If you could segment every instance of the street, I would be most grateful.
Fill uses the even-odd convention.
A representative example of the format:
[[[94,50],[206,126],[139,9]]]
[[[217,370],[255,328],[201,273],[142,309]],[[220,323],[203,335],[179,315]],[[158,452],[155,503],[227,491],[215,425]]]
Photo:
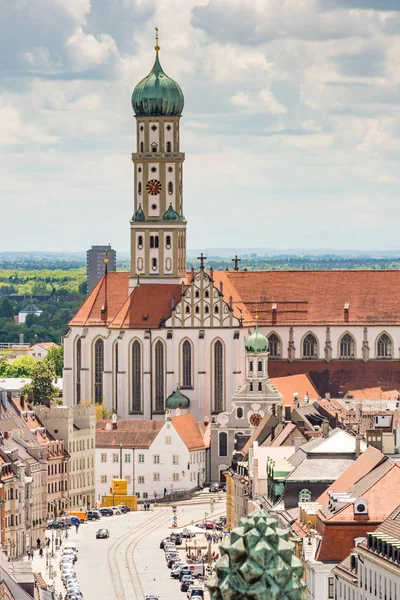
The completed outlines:
[[[89,522],[81,526],[77,534],[74,528],[69,529],[68,542],[75,541],[79,550],[76,570],[84,600],[98,600],[98,598],[113,600],[143,600],[147,594],[155,594],[162,600],[186,599],[186,593],[180,591],[178,581],[171,578],[164,557],[164,551],[159,549],[160,540],[171,533],[172,508],[162,506],[149,512],[141,511],[110,517],[104,517],[99,521]],[[210,503],[204,504],[178,506],[178,526],[181,527],[195,521],[203,520],[205,513],[210,511]],[[65,594],[58,567],[60,550],[52,563],[57,567],[57,576],[55,580],[56,591]],[[48,580],[46,576],[45,560],[35,555],[33,569],[42,571],[44,578]],[[107,528],[111,534],[108,539],[96,539],[95,534],[98,528]],[[215,506],[214,517],[225,513],[225,502]],[[186,556],[182,545],[182,557]],[[206,591],[205,598],[210,598]]]

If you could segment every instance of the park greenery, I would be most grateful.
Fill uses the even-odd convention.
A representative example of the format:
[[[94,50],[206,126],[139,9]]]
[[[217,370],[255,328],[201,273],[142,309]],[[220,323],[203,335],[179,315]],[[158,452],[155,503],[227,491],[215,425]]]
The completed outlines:
[[[86,272],[83,255],[67,257],[52,255],[43,257],[38,252],[31,258],[17,254],[3,255],[0,260],[0,343],[19,343],[21,333],[25,343],[33,344],[37,342],[52,341],[61,345],[63,336],[68,332],[68,323],[76,313],[86,298]],[[272,255],[242,254],[238,252],[240,257],[239,270],[309,270],[354,269],[383,270],[400,268],[400,257],[341,256],[328,254],[322,255]],[[208,256],[205,265],[207,270],[212,267],[216,270],[232,270],[233,266],[232,258]],[[32,301],[42,312],[41,316],[28,315],[25,325],[17,323],[14,317]],[[188,269],[199,269],[199,261],[191,258],[188,262]],[[129,270],[129,264],[125,259],[116,264],[119,270]],[[55,370],[60,375],[60,363]],[[15,372],[22,368],[19,364]],[[24,364],[24,373],[28,367]]]
[[[31,356],[25,356],[16,358],[11,360],[13,354],[11,350],[2,350],[0,353],[0,378],[31,378],[36,371],[35,370],[39,362],[46,364],[53,374],[52,377],[62,377],[64,350],[63,346],[58,346],[50,349],[42,361],[36,360]]]
[[[56,398],[59,396],[59,391],[54,384],[54,380],[55,374],[52,361],[44,359],[36,361],[30,373],[31,382],[25,385],[21,390],[21,394],[26,398],[32,400],[34,404],[43,404],[48,402],[63,403]]]

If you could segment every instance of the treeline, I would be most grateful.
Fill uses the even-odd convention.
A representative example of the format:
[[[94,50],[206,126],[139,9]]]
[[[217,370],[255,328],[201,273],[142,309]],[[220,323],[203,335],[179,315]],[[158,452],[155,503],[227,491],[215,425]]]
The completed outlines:
[[[343,258],[336,256],[307,256],[303,257],[295,256],[285,256],[263,257],[253,256],[241,256],[238,265],[239,270],[246,270],[250,271],[259,270],[396,270],[400,268],[400,258],[371,258],[349,257]],[[231,270],[235,267],[233,260],[213,256],[208,257],[205,264],[207,269],[211,267],[215,270]],[[195,270],[199,270],[200,261],[192,259],[188,261],[188,269],[194,268]]]

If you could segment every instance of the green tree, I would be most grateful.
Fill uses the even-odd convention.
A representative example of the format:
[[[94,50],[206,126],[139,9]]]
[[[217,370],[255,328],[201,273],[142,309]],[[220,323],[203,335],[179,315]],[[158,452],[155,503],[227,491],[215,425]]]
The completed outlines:
[[[4,360],[0,362],[0,376],[3,377],[15,378],[30,377],[32,376],[33,369],[36,364],[36,362],[34,358],[30,356],[26,356],[14,359],[12,362],[4,361]]]
[[[63,372],[64,356],[64,349],[63,345],[58,347],[52,347],[48,352],[44,360],[52,364],[54,371],[57,377],[62,377]]]
[[[23,387],[21,391],[25,396],[32,391],[34,404],[41,404],[47,401],[52,401],[56,392],[56,389],[53,384],[53,380],[55,376],[52,363],[48,361],[43,360],[41,361],[37,361],[32,371],[32,379],[31,383]]]
[[[0,310],[0,317],[7,318],[13,318],[14,314],[14,309],[13,305],[9,299],[9,298],[5,297],[2,301],[1,303]]]

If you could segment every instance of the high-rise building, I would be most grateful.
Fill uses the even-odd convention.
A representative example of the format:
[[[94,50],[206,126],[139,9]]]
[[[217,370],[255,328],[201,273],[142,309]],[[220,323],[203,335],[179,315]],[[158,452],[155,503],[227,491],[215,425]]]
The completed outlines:
[[[89,295],[105,271],[105,260],[108,260],[107,267],[107,271],[116,271],[116,251],[110,247],[111,245],[93,245],[87,252],[87,292]]]

